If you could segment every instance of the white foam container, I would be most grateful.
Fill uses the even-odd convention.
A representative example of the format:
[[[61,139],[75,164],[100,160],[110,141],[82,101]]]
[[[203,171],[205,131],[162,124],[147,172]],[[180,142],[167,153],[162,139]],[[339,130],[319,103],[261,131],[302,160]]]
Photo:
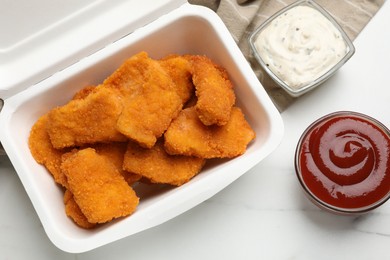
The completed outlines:
[[[273,151],[281,141],[283,133],[283,124],[280,114],[277,110],[223,23],[217,15],[207,8],[191,5],[184,1],[161,0],[159,8],[147,7],[148,1],[117,1],[123,4],[138,5],[145,3],[138,11],[131,10],[139,19],[130,19],[120,5],[113,8],[118,12],[113,12],[101,21],[103,26],[105,19],[117,17],[121,22],[113,22],[111,29],[107,26],[91,36],[83,45],[71,45],[61,53],[55,52],[58,45],[52,42],[47,43],[48,52],[45,52],[38,46],[34,55],[47,60],[35,68],[33,60],[26,58],[29,68],[33,71],[15,80],[14,60],[0,64],[0,74],[8,76],[0,79],[4,82],[0,91],[0,96],[4,101],[4,106],[0,114],[0,139],[27,192],[49,238],[59,248],[68,252],[85,252],[160,224],[188,210],[214,195],[250,169]],[[141,51],[147,51],[152,58],[159,58],[171,53],[186,54],[204,54],[226,68],[234,85],[237,98],[237,105],[242,108],[250,124],[256,132],[256,139],[249,146],[245,154],[233,159],[220,161],[207,166],[201,173],[189,182],[177,188],[161,189],[157,186],[152,190],[144,191],[139,187],[139,192],[145,192],[135,213],[129,217],[114,221],[92,230],[85,230],[78,227],[65,215],[63,202],[63,191],[55,185],[50,174],[32,158],[28,146],[29,131],[37,119],[53,107],[65,104],[76,91],[89,84],[98,84],[115,70],[124,60]],[[100,8],[101,13],[95,12],[97,16],[107,14],[107,10]],[[109,1],[94,1],[104,6]],[[54,37],[43,32],[39,37]],[[68,40],[75,39],[70,32]],[[83,28],[89,30],[97,27],[93,26]],[[3,49],[3,56],[8,55]],[[126,17],[130,20],[125,24]],[[138,26],[136,30],[131,29]]]

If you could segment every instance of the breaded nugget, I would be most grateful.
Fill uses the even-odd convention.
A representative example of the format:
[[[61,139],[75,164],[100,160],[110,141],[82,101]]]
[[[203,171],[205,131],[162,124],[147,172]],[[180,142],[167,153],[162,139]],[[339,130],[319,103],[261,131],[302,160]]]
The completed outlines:
[[[170,154],[179,154],[191,156],[195,156],[205,158],[231,158],[240,155],[244,153],[249,142],[255,138],[255,133],[245,119],[243,114],[239,108],[233,107],[230,119],[224,126],[206,126],[199,120],[194,106],[183,110],[175,120],[171,124],[165,134],[165,149]]]
[[[163,141],[161,138],[151,149],[143,148],[135,143],[129,142],[123,166],[127,171],[141,175],[149,180],[153,183],[158,183],[169,184],[179,186],[187,182],[197,174],[198,174],[204,165],[206,160],[202,158],[192,157],[188,156],[172,155],[167,154],[163,146]]]
[[[133,185],[136,182],[140,180],[142,176],[129,172],[123,169],[123,163],[124,157],[127,147],[127,142],[114,142],[110,143],[101,143],[88,146],[79,149],[75,148],[66,153],[62,154],[62,161],[64,161],[68,158],[82,149],[91,148],[95,149],[98,154],[103,156],[107,158],[111,162],[112,162],[117,169],[121,174],[129,185]]]
[[[99,90],[92,93],[83,99],[72,100],[67,104],[61,107],[56,108],[49,112],[48,117],[47,130],[54,148],[58,149],[66,147],[78,146],[86,144],[91,144],[99,142],[122,141],[127,141],[126,137],[116,130],[116,125],[118,118],[122,111],[122,98],[115,90],[107,88],[100,88]]]
[[[122,67],[121,65],[120,72],[125,71],[131,74],[125,76],[124,73],[115,72],[114,75],[118,74],[118,78],[112,76],[103,83],[112,86],[114,83],[118,88],[123,89],[132,84],[139,84],[139,87],[132,87],[133,91],[128,91],[132,94],[124,94],[123,103],[123,110],[117,122],[117,130],[132,140],[136,141],[142,146],[148,148],[152,147],[156,141],[164,132],[168,127],[172,119],[176,117],[180,111],[183,105],[180,97],[177,93],[174,83],[165,70],[160,66],[158,62],[148,57],[146,53],[143,52],[128,59]],[[121,86],[122,82],[125,86]]]
[[[192,78],[196,91],[196,95],[198,99],[196,106],[196,110],[201,121],[206,125],[224,125],[229,121],[231,110],[235,102],[235,96],[232,84],[228,77],[226,70],[216,65],[208,58],[204,56],[188,56],[192,62],[193,70],[192,74],[193,74]]]
[[[46,126],[48,119],[47,113],[39,118],[33,126],[30,132],[29,141],[29,148],[34,159],[40,164],[44,165],[54,178],[55,182],[65,187],[67,186],[66,176],[62,173],[60,169],[61,161],[61,157],[65,151],[61,150],[58,150],[53,147],[46,129]]]
[[[127,142],[112,142],[114,143],[102,144],[98,144],[93,146],[93,147],[99,155],[105,156],[108,159],[113,163],[129,185],[131,185],[140,180],[142,176],[129,172],[123,169],[123,166],[124,156],[126,152],[127,148]]]
[[[74,94],[73,98],[72,98],[73,100],[78,99],[83,99],[85,98],[90,94],[97,90],[98,89],[94,86],[90,85],[91,86],[87,86],[83,88]]]
[[[177,92],[181,98],[183,104],[187,102],[193,95],[194,90],[194,86],[192,82],[192,68],[191,64],[188,59],[184,58],[183,56],[175,55],[169,55],[160,60],[160,64],[163,68],[168,74],[171,78],[175,84]]]
[[[86,217],[89,223],[103,223],[119,217],[128,216],[134,212],[139,202],[139,198],[136,195],[133,189],[129,186],[115,166],[105,157],[97,154],[95,150],[91,148],[86,148],[75,153],[64,160],[61,165],[61,169],[66,176],[68,181],[68,187],[81,211]]]
[[[79,226],[86,229],[90,229],[96,226],[96,225],[97,224],[88,222],[88,221],[84,214],[82,213],[80,208],[75,201],[72,193],[68,190],[66,190],[64,194],[64,198],[65,210],[67,216],[69,217]]]
[[[147,52],[141,52],[132,56],[126,60],[108,77],[104,81],[102,85],[110,88],[114,88],[120,91],[122,95],[129,99],[131,96],[136,95],[141,91],[143,86],[150,76],[148,71],[150,67],[149,58]]]

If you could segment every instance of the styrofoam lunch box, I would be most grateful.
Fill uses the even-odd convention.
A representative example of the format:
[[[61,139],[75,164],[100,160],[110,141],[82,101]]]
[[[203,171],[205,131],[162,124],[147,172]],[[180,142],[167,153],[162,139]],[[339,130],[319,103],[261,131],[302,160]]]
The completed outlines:
[[[214,12],[204,7],[192,5],[183,0],[143,1],[125,1],[91,0],[85,2],[83,7],[77,0],[72,3],[78,10],[67,9],[72,15],[58,15],[58,20],[50,20],[50,27],[38,26],[36,32],[28,35],[24,38],[14,34],[12,39],[1,41],[0,84],[0,96],[4,101],[4,106],[0,114],[0,140],[27,192],[49,238],[59,248],[68,252],[84,252],[109,243],[160,224],[188,210],[214,195],[246,172],[273,151],[281,141],[284,129],[280,114],[261,85],[222,21]],[[171,53],[186,54],[204,54],[227,69],[234,85],[237,98],[237,105],[242,108],[250,124],[256,132],[256,138],[249,146],[245,154],[236,158],[215,163],[207,166],[202,172],[189,182],[177,188],[157,188],[141,195],[140,203],[135,213],[131,216],[102,225],[92,230],[85,230],[75,225],[64,213],[63,190],[53,182],[51,175],[32,158],[28,146],[29,131],[38,118],[52,108],[66,103],[76,91],[87,85],[100,83],[128,58],[141,51],[147,51],[152,58],[160,58]],[[40,4],[50,4],[48,0],[41,0]],[[18,0],[17,2],[27,4],[27,0]]]

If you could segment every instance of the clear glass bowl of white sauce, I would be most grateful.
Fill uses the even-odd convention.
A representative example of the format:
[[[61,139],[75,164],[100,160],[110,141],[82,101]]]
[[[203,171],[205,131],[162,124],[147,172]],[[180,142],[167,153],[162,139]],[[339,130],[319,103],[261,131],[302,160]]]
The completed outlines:
[[[254,56],[263,68],[276,83],[287,91],[292,96],[296,97],[301,95],[321,84],[331,76],[344,64],[351,58],[355,51],[354,45],[347,35],[340,26],[328,12],[315,2],[310,0],[299,0],[276,13],[266,21],[251,34],[249,41]]]

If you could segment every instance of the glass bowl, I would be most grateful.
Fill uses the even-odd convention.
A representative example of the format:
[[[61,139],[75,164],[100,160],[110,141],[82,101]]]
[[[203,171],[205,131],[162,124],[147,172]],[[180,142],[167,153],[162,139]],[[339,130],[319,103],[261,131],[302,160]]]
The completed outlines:
[[[375,119],[361,113],[346,111],[340,111],[323,116],[310,125],[303,133],[297,145],[295,156],[295,168],[298,179],[305,193],[312,202],[321,208],[331,212],[346,215],[352,215],[366,213],[385,203],[390,198],[390,132],[388,128]]]
[[[340,26],[322,7],[313,1],[309,0],[300,0],[284,8],[269,18],[249,36],[249,43],[252,51],[256,59],[269,76],[281,87],[292,96],[296,97],[301,95],[321,84],[331,76],[344,64],[351,58],[355,51],[354,45]]]

